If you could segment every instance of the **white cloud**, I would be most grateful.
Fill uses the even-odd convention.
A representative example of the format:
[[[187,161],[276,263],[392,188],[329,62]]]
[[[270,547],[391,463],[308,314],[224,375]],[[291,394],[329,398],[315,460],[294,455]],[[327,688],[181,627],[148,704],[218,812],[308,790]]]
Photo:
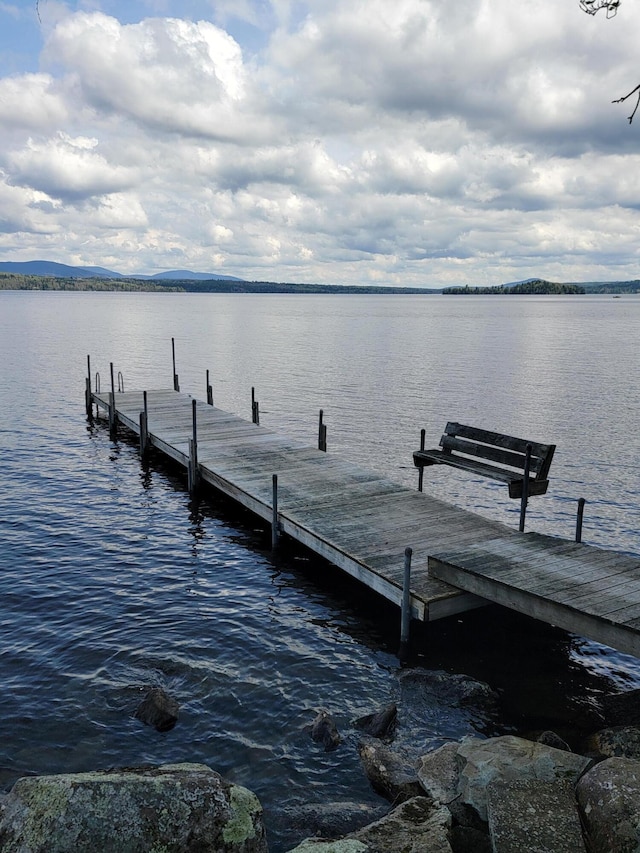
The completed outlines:
[[[64,3],[47,0],[43,25],[46,41],[40,69],[0,79],[0,166],[6,171],[0,187],[0,209],[13,253],[16,233],[23,229],[24,257],[45,256],[53,245],[45,235],[36,253],[35,233],[58,234],[54,257],[142,272],[177,266],[209,270],[217,263],[231,274],[255,278],[338,282],[379,281],[408,284],[493,283],[539,274],[564,279],[597,278],[610,264],[636,278],[637,212],[640,206],[636,125],[625,124],[630,105],[612,106],[609,101],[636,85],[636,41],[640,4],[626,4],[613,21],[590,19],[575,4],[541,0],[535,5],[502,0],[309,0],[210,4],[216,22],[186,19],[195,6],[170,0],[146,0],[142,8],[158,16],[128,23],[99,11],[71,12]],[[243,52],[242,33],[261,32]]]

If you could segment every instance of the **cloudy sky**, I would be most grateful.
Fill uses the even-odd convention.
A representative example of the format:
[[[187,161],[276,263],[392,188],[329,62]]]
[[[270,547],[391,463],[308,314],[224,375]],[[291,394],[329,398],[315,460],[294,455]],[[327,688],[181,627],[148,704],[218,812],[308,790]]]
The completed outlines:
[[[495,284],[539,276],[559,282],[640,278],[640,114],[631,126],[627,120],[636,100],[611,104],[640,82],[640,0],[624,0],[616,17],[586,16],[572,0],[121,0],[0,0],[0,260],[48,259],[71,264],[100,265],[126,273],[181,269],[223,273],[255,280],[438,287],[450,284]]]

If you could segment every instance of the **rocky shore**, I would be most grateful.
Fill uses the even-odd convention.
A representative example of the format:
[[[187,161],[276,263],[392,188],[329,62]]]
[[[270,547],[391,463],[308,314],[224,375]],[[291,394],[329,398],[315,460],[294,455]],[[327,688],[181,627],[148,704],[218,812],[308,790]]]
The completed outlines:
[[[500,700],[486,684],[440,671],[404,670],[399,674],[399,699],[352,723],[358,734],[357,747],[363,769],[375,790],[389,803],[375,812],[354,802],[282,810],[279,817],[300,840],[290,848],[291,853],[531,853],[629,853],[640,849],[640,691],[607,697],[598,713],[600,727],[570,746],[559,734],[551,731],[484,737],[479,733],[435,746],[428,722],[434,698],[446,695],[450,704],[477,720],[490,719]],[[269,848],[261,805],[252,791],[227,781],[201,763],[22,778],[0,802],[0,849],[5,853],[87,853],[98,850],[104,853],[210,853],[267,853]],[[347,746],[329,713],[322,708],[307,729],[311,739],[328,751]],[[165,702],[164,707],[177,717],[177,707]]]

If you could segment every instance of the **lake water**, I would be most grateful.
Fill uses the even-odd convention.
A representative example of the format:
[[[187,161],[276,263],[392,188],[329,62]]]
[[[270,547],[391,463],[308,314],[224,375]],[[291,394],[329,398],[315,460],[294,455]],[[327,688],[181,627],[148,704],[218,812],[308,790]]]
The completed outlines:
[[[110,362],[123,374],[126,390],[172,386],[171,340],[174,336],[181,389],[205,400],[205,370],[210,369],[216,406],[250,418],[252,385],[264,425],[316,444],[318,409],[323,408],[330,451],[414,487],[418,478],[411,459],[424,426],[429,444],[436,444],[448,419],[557,444],[549,494],[531,500],[526,528],[572,538],[578,497],[587,498],[583,541],[640,555],[639,382],[640,299],[603,297],[289,296],[0,292],[0,624],[1,660],[0,781],[6,790],[19,775],[83,770],[119,765],[199,760],[256,792],[264,804],[272,851],[286,850],[302,837],[288,829],[282,808],[306,802],[380,802],[360,770],[352,721],[398,696],[398,614],[294,546],[272,555],[269,534],[257,521],[212,495],[196,503],[187,494],[184,473],[158,460],[142,467],[135,443],[123,436],[113,444],[103,423],[88,423],[83,408],[87,353],[107,388]],[[603,692],[640,686],[638,661],[593,643],[492,607],[433,624],[411,664],[486,679],[502,696],[503,717],[493,725],[496,732],[562,726],[592,709]],[[426,469],[424,490],[517,528],[518,504],[508,499],[505,487],[447,469]],[[173,731],[160,735],[131,716],[147,685],[160,683],[181,702],[181,718]],[[320,706],[332,711],[346,740],[335,752],[325,754],[304,729]],[[430,719],[433,746],[479,728],[443,702]]]

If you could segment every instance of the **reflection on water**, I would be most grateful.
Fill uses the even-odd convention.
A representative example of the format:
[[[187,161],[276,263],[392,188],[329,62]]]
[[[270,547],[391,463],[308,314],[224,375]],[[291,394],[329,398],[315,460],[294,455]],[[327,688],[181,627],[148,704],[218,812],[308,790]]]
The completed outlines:
[[[85,420],[83,394],[87,352],[104,378],[112,359],[130,388],[171,387],[171,336],[175,337],[181,389],[205,399],[205,370],[210,368],[216,404],[248,418],[255,385],[264,424],[315,444],[318,410],[323,408],[330,450],[413,487],[417,475],[410,462],[422,426],[434,443],[450,418],[558,444],[548,496],[531,500],[528,527],[571,537],[578,496],[587,498],[584,540],[639,554],[640,492],[637,476],[639,391],[635,380],[640,300],[607,298],[254,296],[4,293],[0,296],[0,437],[1,637],[4,708],[0,730],[0,778],[6,788],[19,774],[186,760],[203,761],[258,792],[267,809],[274,850],[285,849],[288,838],[276,816],[277,804],[325,800],[378,801],[360,770],[352,721],[397,696],[398,613],[320,561],[291,546],[271,554],[268,534],[256,520],[212,495],[195,502],[185,491],[185,474],[155,456],[141,464],[135,443],[123,437],[113,444],[103,426]],[[436,623],[422,637],[413,663],[483,678],[502,693],[501,730],[566,726],[567,719],[588,722],[603,691],[639,686],[636,660],[494,607]],[[453,471],[430,469],[424,487],[441,498],[517,526],[518,508],[502,486]],[[131,714],[149,684],[162,684],[182,705],[177,728],[163,735],[141,725]],[[321,705],[333,712],[346,739],[334,754],[318,749],[303,729]],[[433,740],[472,732],[472,723],[444,705],[433,716]]]

